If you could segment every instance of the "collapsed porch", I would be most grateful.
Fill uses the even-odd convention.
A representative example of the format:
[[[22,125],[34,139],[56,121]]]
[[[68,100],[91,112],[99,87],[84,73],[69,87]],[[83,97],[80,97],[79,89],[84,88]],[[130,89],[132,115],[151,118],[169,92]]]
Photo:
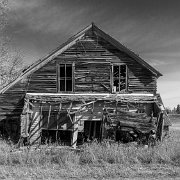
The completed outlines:
[[[25,102],[23,111],[21,117],[21,137],[27,137],[30,144],[50,142],[57,142],[76,147],[77,143],[82,143],[85,141],[96,139],[100,140],[105,139],[111,139],[115,141],[121,140],[126,142],[126,138],[121,135],[125,132],[140,132],[143,134],[149,134],[152,130],[156,132],[157,137],[160,141],[162,137],[163,119],[163,112],[161,109],[162,104],[159,102],[158,97],[151,94],[69,94],[37,93],[27,93],[25,97]]]

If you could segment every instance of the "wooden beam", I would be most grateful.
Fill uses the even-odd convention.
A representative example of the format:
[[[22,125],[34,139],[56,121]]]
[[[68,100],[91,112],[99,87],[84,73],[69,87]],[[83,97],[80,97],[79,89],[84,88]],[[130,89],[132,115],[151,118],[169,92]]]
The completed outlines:
[[[76,115],[74,118],[73,132],[72,142],[72,146],[75,150],[77,145],[78,131],[78,124],[79,120],[74,120],[76,119]]]
[[[48,124],[47,125],[49,129],[49,125],[51,113],[51,103],[49,107],[48,120]]]
[[[163,112],[160,112],[157,125],[156,136],[157,140],[162,141],[163,128],[164,124]]]
[[[65,96],[71,96],[69,95],[78,96],[111,96],[112,94],[112,96],[115,94],[105,93],[71,93],[73,94],[69,93],[26,93],[26,95],[31,97],[32,96],[58,96],[56,97],[60,96],[58,97]],[[133,96],[131,97],[136,96],[150,97],[154,97],[154,94],[148,93],[147,94],[143,93],[132,93],[128,94],[117,94],[115,95],[119,97],[128,96]]]
[[[67,109],[67,113],[72,123],[73,123],[73,121],[70,114],[71,112],[70,113],[72,106],[73,101],[72,103],[71,101],[69,108]]]
[[[110,94],[111,91],[107,86],[102,83],[100,83],[101,86],[105,88],[105,90],[107,90]]]
[[[95,120],[94,124],[93,137],[94,139],[96,136],[96,122]]]
[[[103,141],[104,131],[104,124],[105,116],[103,114],[101,124],[100,137],[100,141]]]

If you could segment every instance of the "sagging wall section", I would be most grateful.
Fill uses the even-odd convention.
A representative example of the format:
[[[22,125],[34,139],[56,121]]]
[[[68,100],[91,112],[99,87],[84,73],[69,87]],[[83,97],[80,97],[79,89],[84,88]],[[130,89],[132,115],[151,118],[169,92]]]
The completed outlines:
[[[153,97],[146,97],[126,98],[119,100],[112,97],[105,97],[92,96],[90,97],[86,96],[82,97],[81,95],[75,96],[57,97],[44,96],[38,95],[39,96],[26,95],[24,110],[21,119],[21,136],[28,137],[30,144],[39,143],[52,143],[57,142],[60,144],[76,147],[76,143],[81,144],[86,141],[90,141],[94,139],[101,140],[103,139],[122,140],[118,134],[119,128],[123,131],[138,131],[145,134],[150,132],[152,130],[157,130],[158,111],[155,107],[156,101]]]

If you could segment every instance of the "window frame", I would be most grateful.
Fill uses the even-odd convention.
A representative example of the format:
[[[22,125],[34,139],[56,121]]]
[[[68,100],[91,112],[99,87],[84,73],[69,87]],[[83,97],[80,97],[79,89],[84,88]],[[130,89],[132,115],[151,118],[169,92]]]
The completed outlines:
[[[58,62],[56,66],[56,70],[57,74],[56,72],[57,76],[56,74],[57,80],[57,92],[60,93],[67,93],[67,92],[69,93],[74,92],[74,75],[75,63],[73,62]],[[67,91],[66,88],[67,88],[66,83],[67,79],[66,79],[67,77],[66,76],[63,78],[65,78],[65,90],[63,91],[60,90],[60,79],[61,81],[60,72],[60,65],[65,65],[65,75],[66,75],[66,67],[67,67],[66,65],[71,65],[72,67],[72,78],[71,76],[72,80],[72,89],[71,91]]]
[[[119,93],[124,90],[125,90],[126,93],[128,90],[128,68],[126,64],[122,63],[114,63],[112,64],[111,65],[111,92],[114,93]],[[117,91],[116,89],[116,92],[113,92],[114,80],[114,66],[119,66],[119,70],[121,65],[122,66],[123,64],[126,68],[125,84],[125,89],[120,90],[120,82],[119,85],[119,90]],[[119,77],[119,83],[120,81],[120,75]],[[120,74],[120,71],[119,72]]]

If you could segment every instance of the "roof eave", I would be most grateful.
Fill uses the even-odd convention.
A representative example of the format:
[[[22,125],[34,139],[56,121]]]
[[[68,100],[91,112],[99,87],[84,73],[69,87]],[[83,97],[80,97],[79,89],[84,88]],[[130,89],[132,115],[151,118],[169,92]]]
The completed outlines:
[[[162,74],[153,67],[150,65],[140,57],[123,45],[118,41],[116,40],[112,37],[100,29],[94,24],[93,25],[93,30],[94,30],[98,33],[106,40],[116,47],[120,50],[125,52],[133,58],[139,63],[143,65],[144,67],[157,76],[158,79],[159,77],[164,75],[162,75]]]
[[[64,43],[59,46],[59,47],[52,51],[46,56],[45,57],[38,60],[27,68],[21,75],[14,80],[8,84],[3,88],[0,90],[0,94],[3,94],[5,92],[12,86],[17,82],[23,78],[23,77],[27,76],[38,68],[35,68],[40,65],[42,62],[43,64],[44,65],[54,58],[58,52],[61,53],[65,51],[66,49],[70,47],[69,43],[75,42],[83,36],[86,32],[92,28],[93,28],[94,24],[95,23],[93,23],[89,25],[79,32],[70,38]],[[62,51],[62,52],[59,51],[63,50]],[[45,62],[46,61],[48,62]],[[43,63],[44,62],[46,63]]]

